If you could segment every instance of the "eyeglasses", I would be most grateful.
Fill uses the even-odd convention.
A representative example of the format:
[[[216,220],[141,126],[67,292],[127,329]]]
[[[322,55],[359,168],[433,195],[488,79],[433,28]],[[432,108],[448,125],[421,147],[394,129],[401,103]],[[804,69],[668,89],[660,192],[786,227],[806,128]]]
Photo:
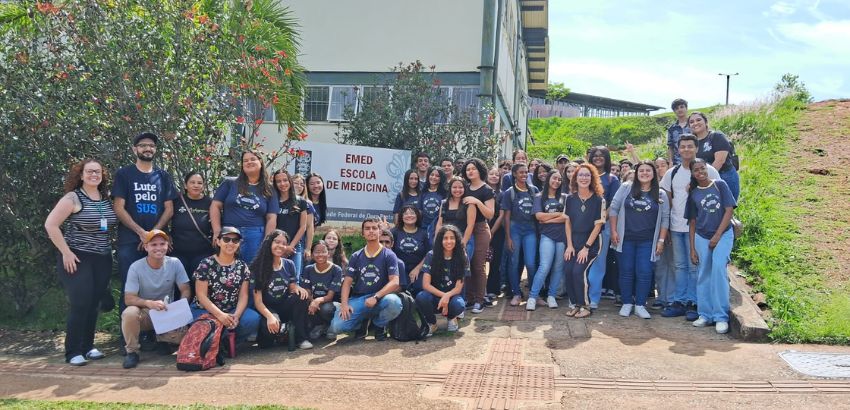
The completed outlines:
[[[220,240],[224,243],[231,243],[238,244],[241,242],[241,238],[237,237],[221,237]]]
[[[141,143],[136,145],[137,148],[156,148],[156,144],[152,143]]]
[[[380,240],[379,243],[383,245],[388,245],[392,243],[392,241],[388,240]]]
[[[84,171],[86,175],[99,175],[103,172],[100,170],[86,170]]]

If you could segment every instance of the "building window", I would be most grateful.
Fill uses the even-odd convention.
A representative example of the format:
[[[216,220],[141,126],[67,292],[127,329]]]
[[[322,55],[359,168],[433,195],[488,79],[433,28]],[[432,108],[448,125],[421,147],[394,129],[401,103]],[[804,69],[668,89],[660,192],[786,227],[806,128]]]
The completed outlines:
[[[308,86],[306,88],[304,106],[304,116],[306,121],[326,121],[328,117],[329,101],[329,87],[323,86]]]
[[[255,99],[251,99],[246,102],[246,108],[249,114],[252,119],[257,119],[262,118],[263,122],[275,122],[275,112],[273,107],[264,108],[262,103]]]
[[[452,94],[452,102],[455,107],[456,111],[459,115],[466,115],[473,121],[477,121],[478,117],[479,103],[479,99],[478,95],[479,91],[479,87],[454,87]]]
[[[343,114],[349,109],[356,113],[357,107],[358,88],[353,86],[331,86],[330,101],[327,118],[328,121],[344,121]]]

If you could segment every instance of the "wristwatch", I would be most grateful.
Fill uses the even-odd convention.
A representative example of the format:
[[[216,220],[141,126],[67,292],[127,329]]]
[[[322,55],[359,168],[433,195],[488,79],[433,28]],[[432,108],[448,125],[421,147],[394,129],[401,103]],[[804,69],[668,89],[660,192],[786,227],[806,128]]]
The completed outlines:
[[[377,300],[375,301],[378,302],[382,299],[381,298],[378,294],[375,294],[371,297],[373,297]]]
[[[585,249],[588,249],[589,250],[591,246],[591,245],[586,244],[582,247]]]

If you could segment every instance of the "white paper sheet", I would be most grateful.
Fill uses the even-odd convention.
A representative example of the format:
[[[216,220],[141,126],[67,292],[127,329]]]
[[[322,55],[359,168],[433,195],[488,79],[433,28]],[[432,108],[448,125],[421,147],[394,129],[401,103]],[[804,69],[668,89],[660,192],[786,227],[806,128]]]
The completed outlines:
[[[161,311],[150,309],[149,314],[156,333],[161,334],[177,329],[192,322],[193,318],[187,299],[183,298],[167,305],[167,310]]]

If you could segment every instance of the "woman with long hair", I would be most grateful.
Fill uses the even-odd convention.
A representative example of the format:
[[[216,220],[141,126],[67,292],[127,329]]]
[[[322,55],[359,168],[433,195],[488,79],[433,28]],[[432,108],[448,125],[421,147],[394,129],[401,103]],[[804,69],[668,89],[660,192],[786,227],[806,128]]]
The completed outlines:
[[[561,193],[562,176],[557,169],[549,172],[546,183],[546,189],[535,196],[533,212],[540,228],[540,239],[539,246],[540,258],[538,270],[533,277],[533,281],[526,306],[526,310],[535,310],[538,296],[547,278],[549,278],[548,296],[545,303],[550,308],[557,308],[556,296],[562,279],[564,262],[563,255],[566,248],[566,239],[564,206],[566,202],[566,194]]]
[[[485,305],[486,282],[487,278],[485,268],[487,254],[490,246],[491,236],[488,221],[495,213],[495,191],[486,183],[487,169],[485,164],[481,159],[473,158],[464,163],[463,175],[468,184],[467,192],[463,200],[465,205],[475,209],[476,213],[473,235],[473,250],[470,263],[472,275],[468,282],[466,289],[468,301],[473,303],[471,312],[475,314],[482,312]]]
[[[691,261],[698,266],[697,297],[697,307],[699,318],[692,323],[694,327],[703,327],[715,322],[716,333],[728,333],[728,313],[730,309],[729,298],[729,284],[727,276],[727,265],[734,242],[734,234],[731,221],[736,203],[733,193],[723,179],[712,180],[708,175],[707,161],[697,158],[689,164],[692,176],[685,218],[689,221],[690,233]]]
[[[104,354],[94,347],[94,338],[100,300],[108,288],[112,270],[111,235],[118,221],[107,191],[109,173],[97,159],[85,159],[72,166],[64,181],[64,195],[50,212],[44,224],[48,236],[59,252],[57,256],[57,273],[69,303],[66,321],[66,333],[64,346],[66,362],[74,366],[83,366],[89,361],[103,358]]]
[[[313,347],[308,339],[307,314],[309,303],[309,292],[298,285],[294,264],[291,260],[284,258],[285,251],[289,245],[288,236],[286,232],[276,229],[264,240],[259,253],[251,265],[253,276],[251,280],[254,284],[254,304],[260,317],[257,341],[259,347],[264,348],[273,346],[276,340],[275,336],[283,330],[282,323],[292,321],[294,329],[296,342],[301,349],[308,349]]]
[[[218,249],[217,253],[202,260],[194,272],[195,290],[194,300],[191,306],[192,314],[195,319],[208,312],[229,329],[236,332],[237,340],[245,340],[256,337],[260,318],[256,311],[248,307],[250,295],[249,284],[251,276],[247,263],[237,257],[242,240],[241,233],[238,228],[225,226],[221,228],[215,239],[215,245]]]
[[[566,289],[572,305],[566,316],[583,318],[591,315],[591,310],[588,292],[588,269],[598,257],[602,243],[599,236],[606,219],[606,209],[603,189],[596,166],[585,163],[579,166],[571,182],[571,194],[566,198],[565,211],[567,217],[566,224],[567,247],[564,253]]]
[[[206,188],[203,176],[198,171],[190,171],[183,176],[184,186],[183,192],[176,203],[174,215],[171,220],[171,235],[173,246],[173,256],[177,257],[183,265],[186,272],[194,272],[201,260],[214,252],[212,245],[212,226],[210,221],[209,212],[212,200],[206,193]]]
[[[423,260],[426,254],[431,248],[427,232],[422,226],[422,215],[418,207],[410,204],[401,207],[400,212],[401,222],[391,230],[394,239],[392,250],[404,264],[406,272],[399,272],[400,278],[400,285],[402,289],[407,289],[413,295],[422,290],[422,281],[421,272]]]
[[[348,259],[345,252],[343,244],[341,242],[341,238],[339,234],[336,230],[332,229],[325,233],[322,239],[325,243],[331,256],[331,261],[342,268],[343,270],[347,268],[348,263]]]
[[[327,200],[324,180],[318,173],[312,173],[306,178],[306,182],[308,194],[307,196],[313,205],[316,211],[316,217],[313,222],[314,226],[317,227],[322,225],[326,222],[327,206]]]
[[[537,245],[536,227],[533,212],[534,195],[538,194],[535,186],[526,184],[528,169],[526,165],[521,163],[515,163],[512,168],[512,173],[514,185],[502,193],[500,208],[504,214],[505,238],[505,249],[511,252],[508,276],[513,297],[510,302],[513,307],[520,304],[522,300],[522,292],[520,288],[521,271],[520,262],[520,253],[523,252],[523,257],[529,282],[533,283],[533,276],[536,269],[535,264]]]
[[[310,302],[307,310],[310,329],[310,339],[315,340],[325,334],[335,312],[334,300],[339,300],[342,280],[342,268],[329,260],[330,254],[328,245],[323,239],[313,244],[311,251],[314,263],[306,266],[300,280],[301,286],[310,293]]]
[[[611,161],[610,152],[607,147],[600,146],[590,148],[588,152],[588,162],[593,165],[596,169],[606,206],[611,203],[613,196],[620,187],[620,180],[615,176],[610,173],[611,165]],[[606,270],[608,250],[610,246],[610,237],[609,232],[603,224],[601,237],[601,245],[598,256],[590,267],[588,275],[588,293],[590,300],[590,309],[596,309],[601,298],[603,281],[606,275]],[[571,187],[575,185],[571,180]],[[611,272],[612,275],[616,275],[616,272]],[[613,290],[611,295],[613,298]]]
[[[465,181],[457,176],[453,176],[447,184],[449,195],[442,203],[435,230],[439,231],[443,225],[453,225],[462,233],[461,238],[461,245],[466,246],[467,256],[469,256],[472,246],[471,242],[474,223],[476,214],[475,207],[469,206],[463,203],[463,198],[467,190],[467,185]]]
[[[305,236],[302,240],[304,247],[304,260],[310,260],[311,258],[308,244],[312,244],[314,239],[316,223],[321,217],[315,206],[308,196],[309,193],[306,187],[306,182],[304,176],[297,173],[291,174],[291,182],[294,188],[295,195],[306,199],[308,213],[307,218],[307,227]]]
[[[397,226],[401,224],[400,212],[400,208],[405,205],[413,205],[418,208],[420,206],[421,194],[421,186],[418,172],[414,169],[410,169],[405,172],[403,179],[404,185],[396,197],[393,209],[394,219],[393,223]]]
[[[536,168],[532,179],[533,185],[537,188],[539,192],[543,192],[545,189],[547,180],[552,168],[550,165],[544,162],[540,162]]]
[[[273,173],[272,178],[279,200],[279,211],[276,224],[278,229],[287,233],[287,237],[292,239],[283,251],[285,257],[289,258],[294,262],[297,278],[301,277],[305,247],[302,240],[307,230],[308,216],[307,204],[306,200],[296,195],[294,187],[291,181],[291,176],[288,171],[282,169]]]
[[[432,335],[437,329],[437,321],[435,313],[438,312],[448,320],[447,328],[449,332],[457,331],[459,327],[457,317],[462,314],[465,308],[465,302],[462,296],[464,280],[471,275],[467,256],[460,240],[462,234],[454,225],[444,225],[436,232],[434,249],[428,252],[424,259],[422,268],[423,290],[416,295],[416,303],[419,310],[425,315],[425,319],[430,327],[428,335]]]
[[[642,161],[635,165],[636,181],[624,183],[615,195],[609,210],[609,222],[611,242],[617,254],[620,277],[619,282],[623,304],[619,312],[620,316],[627,317],[631,315],[633,309],[637,316],[644,319],[651,319],[646,307],[647,296],[650,292],[653,276],[652,263],[657,261],[664,249],[669,227],[670,204],[666,194],[660,189],[655,167],[652,161]]]
[[[507,279],[504,274],[503,267],[504,244],[505,238],[503,226],[503,219],[500,205],[501,195],[496,195],[494,207],[495,211],[493,217],[488,222],[490,226],[491,234],[491,240],[488,261],[488,266],[487,293],[485,296],[485,305],[492,305],[497,297],[501,292],[502,285],[507,283]],[[501,181],[501,169],[495,166],[488,171],[487,183],[496,193],[501,193],[500,185]]]
[[[259,154],[253,151],[244,151],[241,156],[240,174],[235,178],[225,178],[216,191],[211,204],[209,212],[213,236],[217,237],[223,226],[229,226],[236,227],[241,232],[242,240],[240,258],[249,263],[255,256],[264,237],[269,234],[275,229],[277,216],[279,209],[278,199],[270,181],[265,164]]]
[[[428,233],[429,242],[433,242],[436,222],[439,213],[440,205],[446,196],[446,190],[445,185],[446,179],[446,175],[441,167],[434,166],[429,169],[427,176],[427,182],[421,194],[420,208],[422,212],[422,224]]]
[[[562,193],[566,194],[570,194],[571,181],[575,172],[580,164],[574,161],[568,163],[562,176]]]
[[[737,202],[740,191],[740,182],[738,172],[733,161],[734,149],[727,136],[723,133],[709,128],[709,121],[704,113],[697,111],[693,111],[688,117],[688,125],[691,131],[697,138],[697,158],[702,159],[715,168],[729,188]]]

